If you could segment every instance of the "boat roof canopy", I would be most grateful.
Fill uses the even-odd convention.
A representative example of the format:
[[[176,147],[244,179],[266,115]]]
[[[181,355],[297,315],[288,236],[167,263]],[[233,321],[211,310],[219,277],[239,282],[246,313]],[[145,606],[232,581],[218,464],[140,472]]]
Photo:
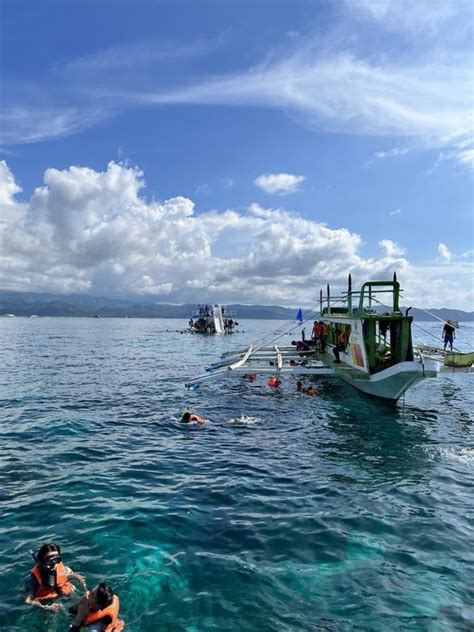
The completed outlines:
[[[324,301],[321,293],[320,297],[321,303],[321,313],[327,315],[357,317],[365,317],[370,316],[378,318],[401,316],[399,303],[400,293],[400,285],[394,274],[394,279],[390,281],[369,281],[364,283],[361,287],[359,291],[353,291],[350,280],[348,286],[348,291],[340,297],[331,297],[329,289]],[[391,314],[382,314],[372,309],[372,304],[382,305],[391,310]],[[332,306],[331,303],[342,301],[347,304],[343,306]],[[324,302],[327,304],[323,307]],[[381,300],[381,295],[384,295]],[[386,296],[389,295],[390,299]]]

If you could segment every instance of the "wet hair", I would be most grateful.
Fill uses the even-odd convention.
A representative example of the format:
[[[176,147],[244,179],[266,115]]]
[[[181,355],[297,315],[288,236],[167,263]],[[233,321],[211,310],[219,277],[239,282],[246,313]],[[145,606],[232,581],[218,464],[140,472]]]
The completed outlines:
[[[58,545],[54,543],[50,543],[42,545],[38,552],[37,557],[40,562],[45,558],[49,556],[50,553],[55,553],[59,555],[60,555],[61,551],[59,545]]]
[[[190,412],[187,412],[183,413],[181,420],[183,422],[189,422],[191,417],[191,413]]]
[[[101,582],[97,587],[95,594],[97,603],[100,607],[100,609],[104,609],[111,605],[113,601],[114,593],[111,587],[105,582]]]

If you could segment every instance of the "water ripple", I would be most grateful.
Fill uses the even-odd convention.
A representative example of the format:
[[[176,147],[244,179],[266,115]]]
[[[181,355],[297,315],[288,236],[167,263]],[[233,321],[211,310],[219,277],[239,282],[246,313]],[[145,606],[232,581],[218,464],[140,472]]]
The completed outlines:
[[[61,542],[65,563],[86,575],[90,584],[107,578],[119,592],[128,630],[370,631],[469,630],[474,627],[472,580],[474,521],[472,392],[466,375],[453,375],[421,384],[396,408],[368,399],[344,384],[320,378],[317,398],[300,397],[293,377],[285,378],[281,390],[271,393],[264,383],[227,382],[188,392],[182,383],[236,342],[229,338],[179,336],[175,321],[58,319],[2,319],[0,327],[5,344],[0,384],[0,514],[0,630],[65,630],[69,622],[66,611],[54,617],[21,604],[21,588],[32,562],[27,551],[49,540]],[[211,419],[206,426],[186,426],[178,420],[185,409],[195,409]],[[248,326],[249,340],[267,325],[255,322]]]

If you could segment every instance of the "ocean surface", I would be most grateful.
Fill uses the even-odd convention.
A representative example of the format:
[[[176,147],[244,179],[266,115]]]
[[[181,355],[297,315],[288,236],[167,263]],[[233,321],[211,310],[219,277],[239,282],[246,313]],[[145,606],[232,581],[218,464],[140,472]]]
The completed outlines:
[[[285,377],[281,389],[269,390],[264,377],[251,384],[235,378],[186,391],[184,383],[231,348],[242,345],[278,328],[278,321],[249,321],[241,324],[245,332],[234,336],[203,336],[178,333],[184,322],[158,319],[0,318],[0,631],[66,631],[71,619],[66,610],[56,615],[23,604],[22,589],[33,563],[29,551],[50,540],[61,544],[64,563],[85,575],[90,586],[107,579],[119,595],[127,631],[288,631],[441,632],[474,629],[474,457],[473,374],[449,374],[417,384],[396,407],[370,399],[334,378],[319,379],[317,398],[297,393],[295,376]],[[212,421],[203,427],[182,425],[178,420],[185,409],[195,410]],[[474,348],[474,324],[461,324],[456,342],[462,349]],[[440,344],[441,324],[429,322],[414,338]]]

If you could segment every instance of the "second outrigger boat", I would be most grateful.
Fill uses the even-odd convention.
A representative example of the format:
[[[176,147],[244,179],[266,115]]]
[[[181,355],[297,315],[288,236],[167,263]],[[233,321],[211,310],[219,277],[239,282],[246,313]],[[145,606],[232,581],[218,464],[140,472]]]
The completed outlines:
[[[371,281],[364,283],[359,291],[353,291],[350,274],[347,292],[338,297],[331,297],[328,284],[325,298],[321,290],[319,316],[324,334],[317,340],[307,341],[303,350],[297,351],[297,346],[285,347],[259,345],[228,354],[218,363],[208,369],[206,373],[187,382],[189,387],[231,373],[292,373],[298,375],[333,375],[339,377],[359,390],[372,396],[394,402],[401,398],[407,389],[425,378],[436,377],[441,367],[439,362],[417,352],[413,345],[411,331],[413,318],[409,315],[410,307],[403,313],[399,310],[400,286],[394,273],[393,281]],[[384,305],[385,312],[376,311],[373,306]]]
[[[192,333],[209,334],[214,334],[235,333],[236,329],[235,313],[228,310],[223,306],[219,304],[207,305],[199,305],[192,315],[189,321],[189,329]]]

